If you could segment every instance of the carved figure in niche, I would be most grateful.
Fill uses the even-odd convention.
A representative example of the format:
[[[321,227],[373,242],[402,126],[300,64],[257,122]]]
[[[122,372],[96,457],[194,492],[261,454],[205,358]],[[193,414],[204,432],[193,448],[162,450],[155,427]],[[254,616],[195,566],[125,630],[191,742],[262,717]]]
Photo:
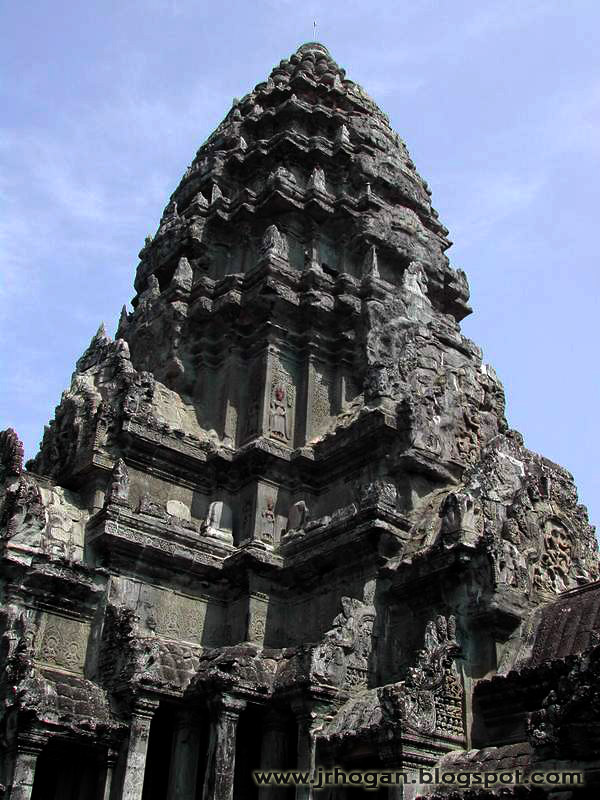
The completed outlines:
[[[508,586],[519,587],[528,585],[528,566],[527,557],[522,548],[523,544],[516,519],[508,518],[503,527],[501,549],[497,556],[496,566],[498,582]]]
[[[105,499],[105,506],[113,503],[123,505],[128,505],[129,491],[129,478],[127,466],[123,459],[119,458],[115,464],[112,471]]]
[[[210,505],[205,523],[203,527],[206,534],[219,538],[233,545],[232,520],[232,511],[228,504],[221,501],[213,501]]]
[[[290,509],[288,515],[288,521],[287,530],[299,530],[304,528],[309,518],[309,512],[305,501],[301,500],[293,504]]]
[[[440,532],[443,540],[448,543],[453,543],[464,540],[464,534],[475,534],[479,532],[481,515],[480,510],[473,497],[469,492],[450,492],[443,502],[439,512],[442,519]]]
[[[269,432],[275,438],[281,439],[285,441],[289,441],[288,419],[288,407],[289,403],[286,388],[282,383],[272,385],[272,389],[269,418]]]
[[[20,544],[31,547],[41,547],[43,543],[43,536],[47,521],[46,514],[40,490],[36,483],[23,475],[17,483],[13,484],[5,494],[4,501],[0,514],[0,528],[5,527],[5,537],[15,544]]]
[[[402,282],[402,286],[405,291],[409,291],[426,298],[427,292],[427,278],[424,269],[417,261],[412,261],[404,271]]]
[[[262,521],[260,538],[263,541],[270,544],[274,544],[275,534],[275,523],[274,500],[271,498],[267,498],[266,505],[261,515]]]

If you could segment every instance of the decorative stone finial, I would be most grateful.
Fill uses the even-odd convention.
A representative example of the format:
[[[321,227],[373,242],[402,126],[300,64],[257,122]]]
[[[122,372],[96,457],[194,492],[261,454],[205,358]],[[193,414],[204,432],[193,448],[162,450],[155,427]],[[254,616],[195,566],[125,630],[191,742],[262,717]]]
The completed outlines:
[[[14,429],[8,428],[0,433],[0,481],[13,477],[17,477],[22,473],[23,469],[24,448],[22,443]]]
[[[375,245],[371,245],[365,257],[364,266],[364,274],[371,277],[376,278],[380,277],[379,273],[377,251]]]
[[[285,258],[287,254],[287,242],[285,238],[274,224],[271,224],[264,232],[261,244],[261,252],[263,255],[272,254]]]
[[[123,305],[121,311],[117,328],[116,335],[116,339],[122,338],[125,331],[128,326],[128,314],[127,309],[125,305]]]
[[[97,330],[97,331],[92,340],[92,342],[102,340],[108,339],[109,338],[107,334],[104,322],[102,321]]]
[[[316,165],[313,170],[310,177],[309,183],[309,187],[323,193],[327,193],[325,178],[325,174],[323,168],[318,165]]]
[[[191,290],[193,279],[193,271],[191,265],[186,257],[180,257],[177,268],[176,268],[171,281],[171,286],[175,288],[179,288],[186,292]]]
[[[299,57],[309,54],[317,56],[324,56],[331,59],[330,53],[325,46],[318,42],[307,42],[300,46],[296,52]]]

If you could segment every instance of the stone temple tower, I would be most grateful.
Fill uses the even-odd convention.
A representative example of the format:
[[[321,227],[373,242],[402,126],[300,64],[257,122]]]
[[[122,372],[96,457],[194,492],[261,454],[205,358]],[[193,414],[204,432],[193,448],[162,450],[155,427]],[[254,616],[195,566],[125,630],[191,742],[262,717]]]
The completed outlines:
[[[196,155],[139,255],[132,312],[124,308],[114,341],[101,327],[80,359],[35,457],[24,470],[21,442],[11,429],[0,434],[1,526],[1,781],[10,800],[205,800],[310,798],[311,786],[269,788],[255,784],[254,769],[400,769],[509,763],[526,769],[563,759],[598,775],[600,731],[592,700],[599,684],[600,592],[595,538],[568,471],[527,449],[505,420],[503,387],[476,345],[461,334],[459,323],[470,312],[467,279],[445,256],[450,242],[405,146],[377,106],[318,43],[308,43],[273,69],[269,77],[233,106]],[[377,797],[411,797],[417,785],[379,787]],[[357,790],[335,785],[322,797],[343,798]]]

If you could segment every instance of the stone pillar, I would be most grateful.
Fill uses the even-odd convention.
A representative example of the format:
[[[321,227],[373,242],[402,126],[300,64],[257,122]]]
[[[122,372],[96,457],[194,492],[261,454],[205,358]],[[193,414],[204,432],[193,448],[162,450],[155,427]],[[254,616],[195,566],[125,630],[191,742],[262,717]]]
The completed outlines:
[[[287,765],[286,761],[287,757],[286,723],[285,718],[276,712],[271,712],[265,718],[263,726],[263,732],[260,767],[261,771],[276,770],[284,770]],[[260,786],[258,790],[258,800],[282,800],[286,795],[286,787]]]
[[[135,703],[131,719],[129,737],[126,747],[121,795],[118,800],[141,800],[144,780],[150,725],[154,714],[158,706],[158,700],[139,698]]]
[[[100,790],[98,794],[99,800],[111,800],[111,794],[117,758],[117,753],[113,748],[108,748],[104,756],[102,757],[100,767],[100,774],[104,776],[100,786]]]
[[[318,723],[311,711],[303,707],[299,707],[295,709],[298,729],[297,750],[297,763],[296,768],[300,771],[308,771],[310,776],[314,776],[316,751],[315,744],[315,727]],[[296,787],[296,800],[310,800],[313,796],[312,787],[307,785]]]
[[[207,762],[203,793],[203,800],[233,800],[235,766],[237,725],[240,713],[246,705],[246,701],[228,695],[224,695],[214,702]]]
[[[18,735],[13,756],[11,788],[8,793],[9,800],[30,800],[32,793],[38,756],[46,743],[46,738],[36,734]]]
[[[195,800],[200,744],[200,722],[197,709],[183,709],[178,713],[175,725],[170,767],[167,800]]]

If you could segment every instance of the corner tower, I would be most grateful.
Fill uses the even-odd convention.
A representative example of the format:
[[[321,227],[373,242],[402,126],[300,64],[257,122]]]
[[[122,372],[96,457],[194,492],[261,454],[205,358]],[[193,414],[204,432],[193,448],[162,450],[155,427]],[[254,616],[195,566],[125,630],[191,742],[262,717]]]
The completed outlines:
[[[103,755],[105,777],[117,762],[114,797],[149,800],[156,796],[227,800],[252,795],[251,768],[319,764],[432,765],[444,752],[474,743],[480,731],[471,697],[475,681],[508,670],[526,655],[537,607],[597,576],[596,542],[568,471],[526,449],[521,436],[506,425],[503,388],[476,345],[461,334],[459,323],[470,312],[467,279],[445,256],[450,242],[404,144],[372,99],[338,67],[323,44],[307,43],[234,105],[197,154],[171,197],[157,229],[139,253],[132,312],[124,308],[114,342],[101,327],[80,359],[34,460],[24,472],[17,436],[5,431],[0,447],[4,476],[3,611],[9,682],[29,692],[32,679],[48,704],[66,679],[95,698],[87,714],[97,725],[91,733],[72,706],[57,717],[43,706],[10,705],[14,745],[5,755],[7,782],[27,766],[28,742],[66,754],[74,737]],[[148,746],[154,752],[143,780]],[[46,781],[53,767],[42,761]]]

